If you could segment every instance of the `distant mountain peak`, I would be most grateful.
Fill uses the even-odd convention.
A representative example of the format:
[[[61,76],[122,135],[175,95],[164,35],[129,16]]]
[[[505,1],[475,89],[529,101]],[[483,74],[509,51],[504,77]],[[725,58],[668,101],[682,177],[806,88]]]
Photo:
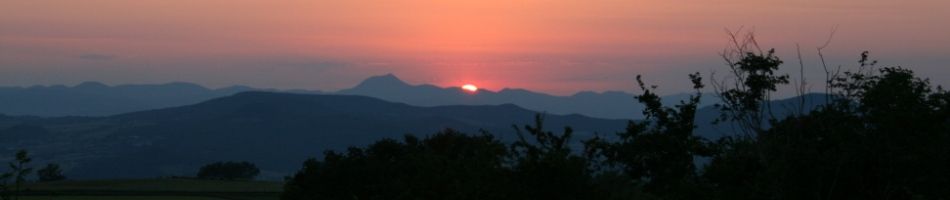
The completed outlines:
[[[499,93],[535,93],[531,91],[526,89],[518,88],[507,88],[507,87],[500,90]]]
[[[387,74],[375,76],[373,76],[367,79],[368,80],[390,81],[397,82],[403,82],[402,80],[392,73],[387,73]]]
[[[204,87],[198,84],[187,82],[183,82],[177,81],[179,82],[171,82],[160,84],[158,85],[169,86],[180,86],[197,87]]]
[[[193,83],[185,82],[171,82],[169,83],[161,84],[156,86],[173,88],[182,89],[203,90],[209,90],[209,89],[201,85]]]
[[[400,79],[392,73],[388,73],[384,75],[374,76],[370,77],[361,82],[356,88],[369,87],[382,87],[405,86],[409,86],[409,84]]]
[[[78,88],[105,88],[110,87],[100,82],[90,81],[85,81],[87,82],[83,82],[73,87]]]

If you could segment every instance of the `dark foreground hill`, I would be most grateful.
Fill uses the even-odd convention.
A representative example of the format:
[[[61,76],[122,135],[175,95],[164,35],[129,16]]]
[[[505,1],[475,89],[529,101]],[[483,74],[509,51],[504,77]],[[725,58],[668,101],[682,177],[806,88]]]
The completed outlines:
[[[326,149],[340,149],[353,145],[364,145],[382,138],[401,138],[404,134],[427,135],[445,128],[452,128],[471,133],[483,129],[505,140],[514,140],[512,125],[531,123],[536,112],[509,104],[496,106],[454,106],[418,107],[361,96],[292,94],[259,92],[246,92],[193,105],[103,117],[74,117],[52,118],[0,117],[0,144],[3,156],[10,155],[17,149],[27,149],[34,154],[38,165],[53,161],[63,165],[67,176],[78,178],[113,178],[193,175],[201,165],[216,161],[243,160],[254,162],[261,168],[265,178],[279,178],[297,169],[304,159],[320,155]],[[598,119],[577,115],[546,115],[546,128],[557,131],[567,125],[574,127],[578,139],[590,137],[594,132],[610,134],[625,127],[626,121]]]

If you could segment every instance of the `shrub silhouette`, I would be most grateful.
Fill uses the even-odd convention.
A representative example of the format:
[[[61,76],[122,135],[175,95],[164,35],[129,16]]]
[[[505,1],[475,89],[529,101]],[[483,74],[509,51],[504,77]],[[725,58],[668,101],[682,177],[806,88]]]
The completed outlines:
[[[644,190],[657,196],[672,199],[691,199],[702,198],[699,177],[694,160],[695,156],[709,156],[710,148],[708,142],[692,133],[695,128],[695,114],[701,95],[700,89],[704,86],[698,73],[688,76],[694,84],[695,95],[674,108],[662,106],[660,97],[653,92],[651,88],[646,87],[639,75],[637,79],[644,94],[636,96],[637,100],[647,106],[643,113],[647,118],[642,121],[630,121],[626,131],[617,134],[619,139],[615,141],[598,137],[586,142],[588,154],[595,157],[601,157],[605,159],[605,164],[618,168],[629,180],[643,183]]]
[[[47,166],[38,170],[37,171],[38,180],[42,182],[57,181],[64,180],[66,179],[65,175],[63,175],[59,165],[51,163],[46,165]]]
[[[519,139],[511,145],[513,164],[514,184],[518,186],[516,195],[520,195],[517,199],[588,199],[593,192],[587,159],[573,153],[569,146],[573,130],[569,127],[565,127],[563,134],[556,134],[549,131],[545,131],[543,123],[543,116],[539,114],[535,116],[535,125],[525,125],[523,131],[516,126],[514,127]],[[526,137],[524,132],[527,132],[530,137]]]
[[[508,151],[505,145],[489,134],[469,135],[448,129],[423,139],[407,135],[402,142],[386,138],[364,148],[353,147],[344,152],[326,151],[323,160],[311,159],[305,162],[303,168],[293,176],[288,179],[282,199],[508,199],[515,191],[509,180],[513,174],[505,168],[504,164]]]
[[[948,110],[948,93],[939,88],[934,90],[926,80],[915,77],[912,71],[898,67],[887,67],[873,71],[866,52],[861,56],[859,69],[834,79],[830,96],[834,101],[806,115],[789,117],[781,120],[773,119],[770,128],[758,131],[753,137],[732,137],[719,141],[719,152],[705,171],[705,176],[714,187],[715,195],[723,199],[751,199],[772,198],[795,199],[907,199],[914,198],[937,199],[950,197],[945,188],[950,185],[950,160]]]

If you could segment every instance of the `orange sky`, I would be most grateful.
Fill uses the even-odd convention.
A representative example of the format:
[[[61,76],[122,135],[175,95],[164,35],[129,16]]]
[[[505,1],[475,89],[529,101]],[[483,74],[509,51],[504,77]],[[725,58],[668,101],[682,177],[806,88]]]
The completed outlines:
[[[460,1],[428,0],[284,0],[278,1],[231,0],[0,0],[0,85],[69,84],[92,80],[113,84],[185,81],[216,87],[238,84],[262,87],[334,90],[352,86],[367,76],[392,73],[412,83],[432,83],[445,86],[473,83],[484,88],[516,87],[566,95],[581,90],[633,90],[633,76],[641,74],[672,92],[684,91],[688,82],[684,74],[696,71],[706,73],[723,67],[716,53],[726,46],[725,28],[754,27],[764,47],[776,47],[787,63],[795,62],[793,53],[796,42],[804,48],[807,64],[814,65],[813,49],[824,41],[832,27],[837,25],[839,30],[828,53],[833,64],[851,65],[862,50],[869,50],[884,64],[902,64],[932,77],[950,77],[950,70],[943,67],[950,59],[950,1],[933,0],[927,1],[839,0],[832,3],[822,0],[777,1],[773,0],[484,0]],[[809,75],[820,78],[819,68],[809,69]]]

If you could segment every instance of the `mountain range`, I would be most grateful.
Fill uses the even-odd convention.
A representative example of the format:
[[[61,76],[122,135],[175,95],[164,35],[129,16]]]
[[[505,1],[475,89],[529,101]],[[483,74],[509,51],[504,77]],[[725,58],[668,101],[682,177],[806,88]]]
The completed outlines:
[[[532,110],[555,114],[580,114],[594,117],[612,119],[642,119],[642,111],[644,107],[635,100],[635,95],[619,91],[594,92],[588,91],[580,92],[570,96],[557,96],[521,89],[513,89],[505,88],[498,91],[481,90],[473,94],[456,87],[442,88],[437,86],[425,84],[421,85],[409,85],[391,73],[386,75],[370,77],[353,88],[338,91],[337,94],[344,94],[368,96],[396,102],[401,102],[413,105],[424,106],[457,105],[497,105],[511,103]],[[688,98],[689,94],[663,96],[664,103],[671,105]],[[704,95],[701,106],[711,105],[716,102],[712,95]]]
[[[503,89],[498,91],[480,90],[474,94],[465,92],[457,87],[444,88],[428,84],[418,85],[408,84],[392,74],[369,77],[355,87],[334,92],[328,92],[301,90],[285,90],[263,89],[244,86],[235,86],[218,89],[211,89],[192,83],[177,83],[142,85],[125,85],[109,86],[96,82],[86,82],[72,87],[66,86],[0,87],[0,113],[8,115],[21,115],[50,117],[73,116],[106,116],[132,112],[188,105],[247,91],[267,91],[312,94],[328,94],[359,95],[379,98],[384,100],[420,106],[469,105],[491,105],[514,104],[532,110],[554,114],[578,114],[607,119],[641,119],[643,106],[636,102],[633,94],[617,91],[597,92],[583,91],[570,96],[557,96],[521,89]],[[687,98],[686,94],[664,96],[666,103],[671,104]],[[704,95],[703,105],[710,105],[716,102],[712,95]]]
[[[64,116],[105,116],[137,111],[162,108],[192,104],[245,91],[256,90],[252,88],[241,86],[236,86],[219,89],[209,89],[195,84],[178,82],[174,83],[146,85],[128,85],[110,86],[97,82],[85,82],[71,87],[59,85],[49,86],[17,87],[0,87],[0,113],[8,115],[23,115],[49,117]]]
[[[260,166],[266,179],[279,179],[297,169],[303,159],[320,156],[327,149],[339,150],[354,145],[364,145],[383,138],[399,138],[406,134],[425,136],[449,127],[473,134],[485,131],[505,141],[512,141],[515,137],[512,125],[532,124],[535,114],[545,113],[546,129],[558,132],[567,125],[576,130],[572,145],[579,149],[580,141],[596,135],[609,136],[624,129],[628,119],[610,119],[589,117],[615,115],[641,113],[642,107],[630,94],[615,92],[596,93],[584,92],[569,96],[556,96],[516,89],[504,89],[497,92],[484,90],[474,94],[463,92],[458,88],[441,88],[430,85],[409,85],[392,75],[371,77],[354,88],[332,93],[313,91],[268,91],[247,87],[212,89],[186,83],[108,86],[100,83],[88,82],[73,87],[57,86],[21,88],[0,88],[0,110],[7,114],[0,116],[0,160],[8,160],[14,151],[25,148],[32,153],[37,163],[60,163],[70,177],[81,179],[96,178],[136,178],[162,176],[190,176],[199,167],[210,162],[235,160],[255,162]],[[721,114],[718,108],[709,105],[700,107],[696,116],[697,134],[711,140],[734,133],[731,123],[712,124]],[[825,94],[808,94],[802,97],[774,101],[770,104],[780,118],[794,113],[801,100],[805,100],[802,110],[811,110],[824,103]],[[668,106],[687,95],[663,97]]]
[[[404,134],[427,135],[449,127],[474,134],[484,130],[505,141],[512,141],[515,137],[512,126],[532,123],[536,112],[510,104],[485,106],[446,106],[422,107],[385,101],[371,97],[342,95],[323,95],[257,92],[245,92],[192,105],[144,111],[103,117],[59,117],[49,118],[4,116],[0,118],[0,156],[10,156],[16,149],[28,149],[34,156],[36,163],[56,162],[64,166],[66,174],[74,178],[134,178],[164,176],[191,176],[201,165],[216,161],[239,160],[255,162],[262,169],[264,178],[278,179],[296,170],[305,158],[320,156],[323,151],[329,149],[339,150],[352,145],[364,145],[383,138],[401,138]],[[592,118],[580,115],[548,115],[544,118],[549,130],[560,132],[563,127],[570,125],[575,131],[575,139],[590,138],[595,132],[609,134],[622,129],[627,121]]]
[[[277,93],[251,91],[214,99],[192,105],[128,113],[103,117],[54,117],[0,116],[0,160],[9,160],[13,152],[19,149],[28,149],[38,163],[54,162],[63,165],[66,173],[74,178],[136,178],[162,176],[191,176],[199,166],[210,162],[234,160],[251,161],[261,166],[265,179],[278,179],[297,169],[301,161],[310,157],[319,157],[324,150],[333,149],[339,150],[354,145],[363,145],[385,138],[400,138],[406,134],[425,136],[449,127],[473,134],[483,131],[509,142],[515,139],[513,125],[531,124],[537,112],[511,104],[474,106],[466,105],[421,107],[362,96]],[[580,149],[580,142],[595,135],[609,136],[624,129],[628,120],[617,120],[593,118],[581,115],[567,115],[545,114],[545,129],[557,132],[568,125],[576,131],[572,140],[575,150]],[[707,106],[697,110],[697,134],[711,140],[734,133],[729,123],[713,124],[720,112],[717,107]],[[780,117],[792,114],[798,98],[773,101],[773,106]],[[804,110],[810,110],[821,104],[824,94],[808,94]]]

